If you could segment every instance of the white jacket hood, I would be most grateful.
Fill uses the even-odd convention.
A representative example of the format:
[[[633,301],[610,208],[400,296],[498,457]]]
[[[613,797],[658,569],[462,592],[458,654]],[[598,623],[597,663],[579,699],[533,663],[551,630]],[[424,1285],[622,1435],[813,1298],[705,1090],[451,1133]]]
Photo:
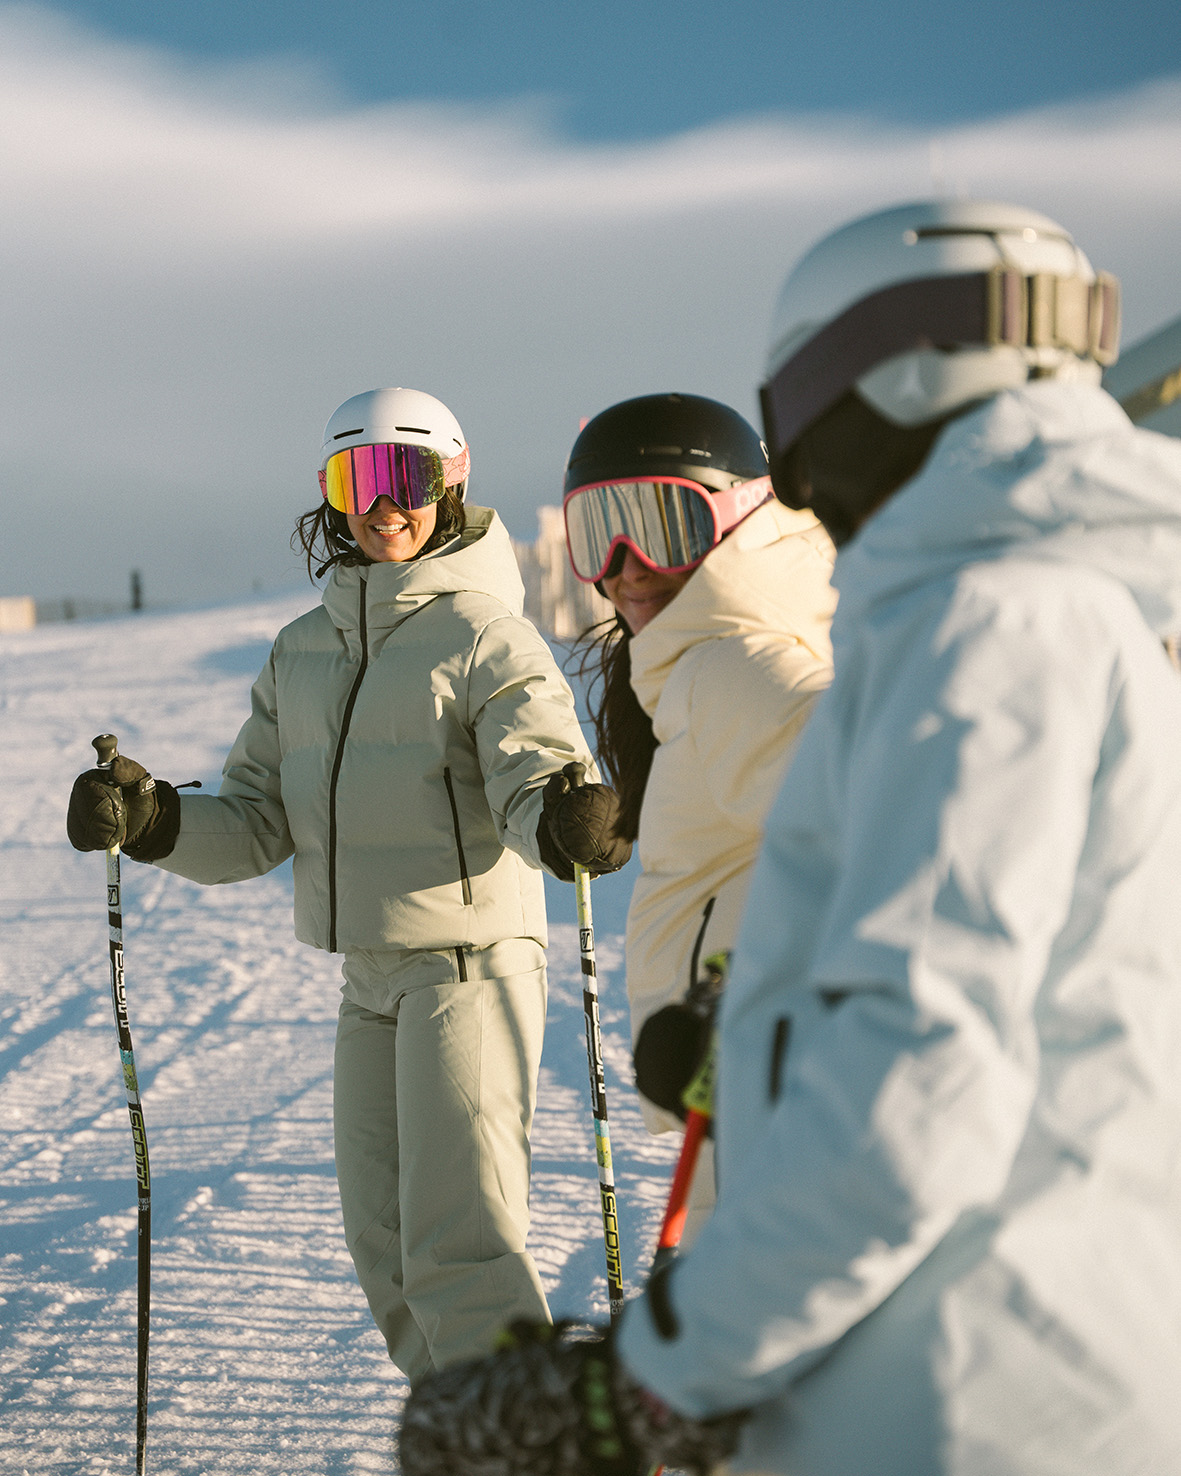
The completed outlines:
[[[838,556],[833,580],[840,593],[840,608],[832,629],[835,643],[878,601],[966,563],[1021,548],[1032,559],[1089,566],[1107,573],[1130,590],[1149,626],[1163,637],[1181,632],[1181,441],[1135,428],[1115,401],[1099,387],[1044,381],[1002,394],[947,427],[919,475],[867,522],[863,530]]]

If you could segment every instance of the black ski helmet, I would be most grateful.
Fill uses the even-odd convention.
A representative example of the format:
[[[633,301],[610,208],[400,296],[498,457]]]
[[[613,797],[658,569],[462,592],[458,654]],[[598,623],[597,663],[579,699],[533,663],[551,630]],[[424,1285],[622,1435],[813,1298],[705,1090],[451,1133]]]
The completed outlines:
[[[699,483],[708,490],[722,492],[735,485],[768,475],[767,451],[757,432],[736,410],[709,398],[680,393],[646,395],[621,402],[597,414],[581,431],[572,448],[566,470],[564,493],[598,482],[676,477]]]

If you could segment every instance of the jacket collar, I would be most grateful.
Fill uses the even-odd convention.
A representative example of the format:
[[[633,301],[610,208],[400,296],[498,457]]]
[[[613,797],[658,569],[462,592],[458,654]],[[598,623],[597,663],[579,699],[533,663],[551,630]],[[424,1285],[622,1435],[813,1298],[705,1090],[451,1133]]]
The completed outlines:
[[[486,594],[500,601],[514,615],[522,614],[524,592],[506,528],[493,510],[468,505],[464,535],[421,558],[404,563],[375,563],[366,565],[334,566],[323,592],[322,601],[334,624],[343,631],[357,628],[361,585],[365,586],[368,626],[372,629],[392,628],[423,604],[442,594],[473,592]]]
[[[676,663],[692,646],[725,636],[766,634],[779,641],[788,634],[824,662],[832,661],[828,630],[836,598],[829,582],[833,555],[832,545],[811,510],[795,511],[773,501],[757,509],[711,551],[670,603],[630,641],[631,683],[643,708],[653,716],[666,680]]]

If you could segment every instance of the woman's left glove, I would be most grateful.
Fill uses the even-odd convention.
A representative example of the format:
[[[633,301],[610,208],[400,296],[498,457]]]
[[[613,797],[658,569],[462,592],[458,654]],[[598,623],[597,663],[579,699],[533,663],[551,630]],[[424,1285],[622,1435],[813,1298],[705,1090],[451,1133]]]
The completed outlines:
[[[583,865],[594,876],[619,870],[631,856],[631,842],[615,834],[620,814],[620,802],[615,791],[605,784],[583,784],[584,765],[570,762],[560,773],[551,775],[543,788],[543,812],[538,824],[537,841],[541,860],[554,874],[566,881],[574,881],[573,864]]]
[[[146,862],[162,859],[173,850],[180,828],[180,799],[174,787],[163,781],[156,782],[144,767],[134,760],[118,755],[109,768],[90,769],[75,780],[67,813],[67,832],[71,845],[78,851],[106,850],[117,843],[131,859]]]
[[[704,1476],[734,1451],[745,1413],[701,1421],[678,1414],[638,1384],[616,1359],[609,1330],[562,1325],[515,1323],[509,1331],[510,1345],[489,1357],[451,1367],[416,1384],[406,1403],[399,1442],[402,1476],[483,1476],[492,1471],[508,1476],[640,1476],[660,1465]]]

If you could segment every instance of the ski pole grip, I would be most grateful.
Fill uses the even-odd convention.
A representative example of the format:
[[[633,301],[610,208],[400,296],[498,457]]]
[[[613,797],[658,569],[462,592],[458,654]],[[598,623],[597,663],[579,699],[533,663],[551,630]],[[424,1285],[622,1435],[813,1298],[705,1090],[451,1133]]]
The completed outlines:
[[[92,741],[92,747],[96,750],[98,767],[109,767],[117,754],[117,739],[115,735],[107,733],[95,737]]]
[[[572,788],[582,787],[585,783],[586,766],[576,760],[564,766],[563,773],[569,781]]]

